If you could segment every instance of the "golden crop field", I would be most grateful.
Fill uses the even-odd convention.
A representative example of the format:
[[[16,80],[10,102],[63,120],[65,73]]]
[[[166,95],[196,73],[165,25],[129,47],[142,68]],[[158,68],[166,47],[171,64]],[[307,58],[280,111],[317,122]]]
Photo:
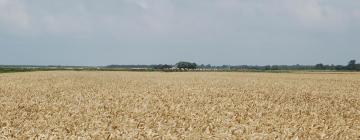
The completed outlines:
[[[175,73],[153,72],[87,72],[54,71],[50,72],[35,72],[0,74],[0,139],[161,139],[354,139],[360,139],[360,73],[246,73],[224,72],[191,72]]]

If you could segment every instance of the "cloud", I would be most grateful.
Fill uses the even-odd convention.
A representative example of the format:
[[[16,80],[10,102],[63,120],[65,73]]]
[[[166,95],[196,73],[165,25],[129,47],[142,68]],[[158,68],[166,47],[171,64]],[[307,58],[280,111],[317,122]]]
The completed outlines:
[[[46,16],[42,18],[42,21],[45,26],[43,26],[43,29],[47,32],[53,33],[56,34],[86,34],[91,33],[93,28],[91,22],[87,19],[83,19],[80,17],[73,16],[69,15],[57,15],[55,16]]]
[[[1,51],[2,55],[15,54],[19,51],[9,47],[14,46],[27,46],[29,51],[37,55],[28,55],[26,50],[23,55],[31,58],[42,53],[56,55],[60,52],[74,52],[74,59],[78,57],[77,54],[83,54],[83,58],[90,54],[97,55],[101,52],[111,59],[93,57],[92,61],[103,62],[126,60],[133,60],[133,54],[139,55],[138,61],[126,62],[127,63],[150,63],[150,58],[157,59],[156,63],[165,59],[158,57],[164,54],[171,54],[170,62],[185,58],[192,59],[202,59],[204,63],[220,62],[248,63],[274,60],[292,64],[291,59],[282,59],[286,55],[296,61],[295,55],[305,56],[309,61],[317,56],[332,55],[337,57],[356,55],[359,42],[357,38],[360,32],[360,0],[348,0],[344,1],[336,0],[108,0],[104,1],[90,0],[0,0],[0,46],[8,46],[9,53]],[[335,49],[339,46],[346,46],[350,49]],[[317,55],[312,56],[307,50],[315,50],[310,52]],[[224,57],[216,57],[220,52]],[[35,52],[33,48],[38,48]],[[341,56],[337,52],[342,52]]]
[[[319,0],[296,0],[291,2],[286,2],[288,3],[287,7],[288,11],[288,13],[296,19],[303,25],[307,27],[314,28],[318,28],[323,29],[321,28],[331,29],[335,27],[341,26],[345,21],[344,20],[345,14],[337,9],[330,5],[321,4]]]
[[[18,0],[0,0],[0,23],[5,24],[5,26],[12,27],[10,26],[15,26],[15,28],[25,29],[29,28],[29,27],[31,23],[31,16],[27,13],[26,8],[26,7],[23,3]]]
[[[9,0],[0,0],[0,21],[8,26],[15,28],[29,28],[39,33],[44,32],[53,34],[76,35],[88,34],[86,35],[110,34],[122,37],[131,35],[136,36],[167,36],[171,35],[176,36],[200,36],[233,34],[237,32],[251,29],[254,30],[260,30],[266,28],[299,28],[314,30],[337,30],[359,21],[359,14],[358,10],[339,7],[337,3],[325,3],[321,0],[270,0],[266,1],[242,0],[215,0],[209,1],[201,0],[197,1],[183,0],[138,0],[106,1],[102,2],[81,0],[77,1],[66,0],[62,1],[35,1]]]
[[[145,9],[145,10],[150,8],[149,4],[145,1],[141,0],[143,1],[135,1],[135,2],[140,8]]]

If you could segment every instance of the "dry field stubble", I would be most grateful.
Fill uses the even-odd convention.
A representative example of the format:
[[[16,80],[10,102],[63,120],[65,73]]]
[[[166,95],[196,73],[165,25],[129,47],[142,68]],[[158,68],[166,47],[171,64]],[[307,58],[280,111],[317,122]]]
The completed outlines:
[[[0,74],[0,139],[57,138],[65,139],[132,139],[136,138],[145,139],[196,139],[200,138],[223,139],[304,139],[360,139],[360,73],[324,74],[305,74],[235,73],[201,73],[115,72],[59,72],[37,72]]]

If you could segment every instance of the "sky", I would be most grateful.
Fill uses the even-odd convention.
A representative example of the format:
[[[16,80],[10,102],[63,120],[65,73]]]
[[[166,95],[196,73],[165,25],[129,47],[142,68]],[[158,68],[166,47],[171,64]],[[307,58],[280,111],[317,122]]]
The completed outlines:
[[[360,0],[354,0],[101,0],[0,0],[0,64],[11,65],[76,65],[99,66],[114,64],[173,64],[179,61],[189,61],[204,64],[220,65],[224,64],[239,65],[244,65],[315,64],[319,63],[330,64],[345,64],[351,59],[356,59],[360,61]]]

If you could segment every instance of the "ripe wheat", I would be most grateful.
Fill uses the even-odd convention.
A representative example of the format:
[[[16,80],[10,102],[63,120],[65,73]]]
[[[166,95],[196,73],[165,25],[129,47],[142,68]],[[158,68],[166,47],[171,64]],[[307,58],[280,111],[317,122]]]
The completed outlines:
[[[171,73],[149,72],[70,72],[58,71],[56,72],[37,72],[0,74],[0,139],[126,139],[267,139],[360,139],[360,73],[290,73],[286,74],[254,73],[211,73],[199,72]]]

